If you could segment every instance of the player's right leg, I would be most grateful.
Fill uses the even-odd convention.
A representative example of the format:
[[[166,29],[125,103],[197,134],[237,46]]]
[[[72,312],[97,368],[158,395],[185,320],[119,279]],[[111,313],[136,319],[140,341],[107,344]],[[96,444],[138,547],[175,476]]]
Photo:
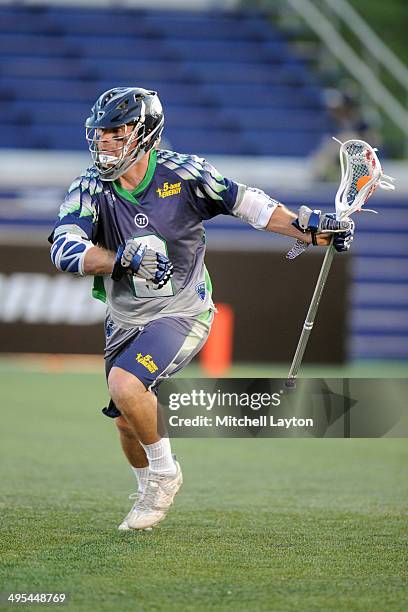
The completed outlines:
[[[157,399],[150,389],[163,379],[184,367],[198,351],[204,343],[208,335],[212,319],[212,312],[207,318],[196,320],[192,319],[164,318],[150,323],[126,343],[123,350],[117,352],[110,361],[109,388],[116,408],[104,412],[109,416],[123,416],[124,420],[120,422],[122,447],[130,462],[139,462],[139,451],[134,450],[138,439],[149,460],[149,474],[143,495],[138,499],[119,528],[142,529],[155,525],[164,518],[182,482],[180,466],[172,459],[169,439],[158,434],[157,419]]]

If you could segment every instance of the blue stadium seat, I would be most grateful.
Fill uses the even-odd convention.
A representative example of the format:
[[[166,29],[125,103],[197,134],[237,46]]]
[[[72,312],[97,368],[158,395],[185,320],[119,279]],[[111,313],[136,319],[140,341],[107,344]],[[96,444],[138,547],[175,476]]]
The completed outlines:
[[[75,47],[70,45],[59,35],[44,35],[40,33],[36,34],[18,34],[17,33],[3,33],[0,37],[0,57],[5,58],[23,56],[64,57],[68,56],[75,57],[76,53]]]
[[[277,156],[292,156],[303,157],[309,155],[317,146],[321,137],[313,132],[290,131],[264,130],[243,130],[243,137],[249,142],[251,147],[255,149],[258,155]]]
[[[143,18],[143,13],[134,12],[131,17],[119,11],[116,13],[93,11],[89,15],[89,11],[73,10],[52,10],[48,16],[54,24],[61,28],[65,34],[77,36],[93,36],[97,35],[101,37],[110,36],[116,32],[122,36],[143,37],[153,38],[159,34],[153,27],[149,27]]]
[[[62,102],[55,102],[45,101],[40,104],[32,105],[29,101],[19,100],[13,104],[13,121],[20,122],[26,121],[32,124],[48,123],[51,127],[55,124],[68,124],[75,127],[79,125],[83,126],[85,119],[89,116],[91,108],[91,104],[82,104]],[[0,113],[4,104],[0,103]]]
[[[206,155],[231,154],[231,155],[238,154],[243,155],[248,154],[248,149],[240,134],[235,131],[229,131],[213,130],[208,128],[200,129],[167,129],[164,133],[165,138],[170,142],[171,148],[184,153],[192,153]]]
[[[224,106],[231,104],[247,105],[258,107],[277,108],[315,108],[321,106],[320,94],[319,90],[309,87],[270,86],[268,87],[263,85],[231,84],[227,87],[223,84],[204,84],[203,89],[211,99],[215,99]]]
[[[13,127],[26,127],[27,137],[24,146],[83,149],[83,123],[96,96],[114,86],[138,85],[157,90],[165,106],[167,136],[180,148],[194,150],[196,142],[203,152],[218,153],[270,155],[278,148],[283,155],[298,155],[309,150],[328,128],[328,119],[322,108],[319,83],[311,75],[302,59],[292,54],[283,35],[257,10],[225,11],[189,11],[112,8],[25,6],[0,6],[0,109],[5,108],[11,125],[0,146],[13,146]]]
[[[133,85],[138,84],[143,85],[143,83],[151,80],[160,81],[166,80],[170,82],[188,82],[190,79],[188,71],[185,66],[178,61],[170,60],[153,61],[149,59],[115,58],[105,59],[102,63],[99,57],[84,57],[81,62],[82,67],[96,78],[103,79],[107,81],[110,77],[114,79],[127,79],[129,84]]]
[[[91,70],[83,66],[79,60],[66,58],[44,57],[33,57],[30,55],[19,57],[11,57],[1,66],[1,73],[3,77],[34,78],[74,79],[80,80],[88,78],[92,75]]]
[[[208,61],[219,61],[220,58],[230,61],[255,62],[265,59],[277,59],[281,58],[282,50],[282,42],[275,42],[267,49],[257,42],[249,42],[237,40],[219,41],[211,41],[211,45],[206,39],[173,39],[169,35],[168,40],[169,49],[186,59],[191,59],[191,57],[200,57],[204,58]]]
[[[256,113],[248,113],[248,109],[243,105],[239,107],[234,107],[226,109],[229,117],[239,125],[244,125],[248,129],[257,130],[255,129],[269,130],[302,131],[306,132],[309,131],[321,133],[330,130],[330,124],[327,119],[326,115],[318,110],[311,110],[287,108],[284,110],[280,108],[273,109],[269,107],[262,108],[258,108]]]
[[[41,143],[36,138],[33,127],[29,125],[11,125],[8,123],[3,123],[1,120],[0,125],[2,147],[9,148],[34,149],[41,148]]]
[[[100,87],[96,84],[74,80],[70,81],[62,79],[21,79],[8,77],[0,80],[0,100],[2,99],[2,91],[11,92],[16,99],[38,101],[51,101],[55,100],[66,101],[84,102],[91,103],[100,92]]]
[[[221,60],[216,63],[203,60],[195,61],[191,60],[187,60],[184,64],[186,70],[192,75],[202,82],[209,83],[242,83],[243,78],[248,85],[256,84],[265,85],[277,85],[296,84],[310,82],[308,76],[302,68],[296,65],[279,64],[271,66],[269,62],[257,62],[253,63],[247,62],[243,65],[242,62],[226,61]]]
[[[33,138],[41,145],[36,148],[52,150],[80,150],[87,151],[87,145],[83,125],[79,124],[75,126],[67,125],[54,125],[50,130],[50,126],[47,122],[42,124],[38,123],[32,129]]]
[[[187,128],[218,129],[222,130],[228,127],[239,129],[239,122],[229,119],[219,108],[200,106],[185,106],[168,104],[165,109],[165,119],[167,128],[187,129]]]
[[[120,32],[103,37],[103,44],[101,44],[101,40],[96,30],[90,35],[69,34],[63,37],[64,42],[68,48],[75,47],[82,57],[97,57],[101,63],[104,59],[119,58],[124,58],[128,59],[134,57],[152,60],[165,60],[178,58],[178,53],[163,43],[163,42],[144,37],[122,36]]]

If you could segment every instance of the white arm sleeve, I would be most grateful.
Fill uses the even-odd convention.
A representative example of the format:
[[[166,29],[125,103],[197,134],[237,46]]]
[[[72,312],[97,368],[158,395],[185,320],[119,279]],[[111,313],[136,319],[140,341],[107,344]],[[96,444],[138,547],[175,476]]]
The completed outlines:
[[[58,270],[71,273],[77,276],[84,276],[84,261],[87,251],[95,245],[91,241],[87,240],[76,234],[67,233],[57,235],[51,247],[51,259]]]
[[[240,185],[237,201],[232,210],[233,215],[249,223],[255,228],[260,230],[265,229],[273,212],[280,203],[270,197],[263,191],[259,189]]]

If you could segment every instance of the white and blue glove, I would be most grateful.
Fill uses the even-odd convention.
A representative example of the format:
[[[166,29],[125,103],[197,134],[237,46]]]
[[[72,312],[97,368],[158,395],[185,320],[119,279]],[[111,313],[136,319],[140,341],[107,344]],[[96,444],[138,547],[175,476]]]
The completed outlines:
[[[342,223],[340,224],[348,223],[349,227],[345,229],[336,230],[333,235],[333,245],[336,251],[340,252],[344,252],[349,250],[353,241],[354,237],[355,224],[353,220],[349,219],[346,221],[340,221],[342,222],[334,221],[337,223]],[[335,213],[329,213],[324,216],[329,219],[328,220],[332,219],[336,220],[336,216]]]
[[[147,285],[153,285],[155,289],[159,289],[167,283],[173,274],[173,265],[166,256],[151,249],[134,239],[128,239],[124,245],[120,245],[117,251],[111,278],[116,281],[121,280],[125,274],[135,275],[146,280]]]
[[[354,220],[348,219],[341,221],[336,220],[336,213],[330,213],[322,214],[320,210],[312,210],[306,206],[301,206],[299,210],[298,218],[291,224],[303,233],[310,232],[313,245],[317,245],[317,234],[333,234],[333,245],[337,252],[341,252],[349,250],[354,237]]]

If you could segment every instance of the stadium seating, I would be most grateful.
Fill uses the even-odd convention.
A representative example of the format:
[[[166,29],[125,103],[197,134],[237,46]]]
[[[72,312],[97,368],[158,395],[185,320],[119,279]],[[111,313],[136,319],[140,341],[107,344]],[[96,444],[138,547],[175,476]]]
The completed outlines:
[[[136,10],[122,8],[93,10],[88,8],[4,5],[0,9],[0,108],[7,106],[8,112],[0,115],[0,126],[5,128],[0,146],[51,149],[85,149],[80,129],[97,94],[115,85],[138,84],[159,90],[167,115],[165,136],[170,145],[187,152],[192,151],[204,154],[301,155],[310,153],[316,146],[329,123],[321,102],[321,87],[300,57],[295,56],[281,33],[259,13],[244,11],[225,12]],[[16,137],[16,132],[24,129],[24,136]]]
[[[257,11],[221,12],[145,10],[63,7],[16,5],[0,5],[0,148],[86,151],[83,124],[97,95],[112,86],[138,84],[159,90],[166,112],[165,143],[180,151],[210,155],[306,156],[314,150],[323,135],[332,132],[330,120],[323,108],[319,81],[301,57],[296,56],[282,33]],[[349,357],[356,358],[408,359],[408,302],[407,245],[408,223],[405,200],[384,203],[383,215],[362,215],[358,217],[358,234],[353,250],[353,281],[351,285]],[[216,219],[212,227],[219,225],[224,237],[238,231],[243,245],[252,230],[227,219]],[[41,224],[41,220],[15,213],[12,205],[11,212],[0,211],[0,224]],[[326,209],[334,194],[325,190],[320,197],[304,199],[314,206]],[[293,208],[299,206],[298,193],[277,193],[271,188],[271,195],[279,197]],[[15,194],[0,192],[0,202],[11,201]],[[375,208],[382,208],[380,196],[376,196]],[[50,229],[52,219],[42,221]]]

